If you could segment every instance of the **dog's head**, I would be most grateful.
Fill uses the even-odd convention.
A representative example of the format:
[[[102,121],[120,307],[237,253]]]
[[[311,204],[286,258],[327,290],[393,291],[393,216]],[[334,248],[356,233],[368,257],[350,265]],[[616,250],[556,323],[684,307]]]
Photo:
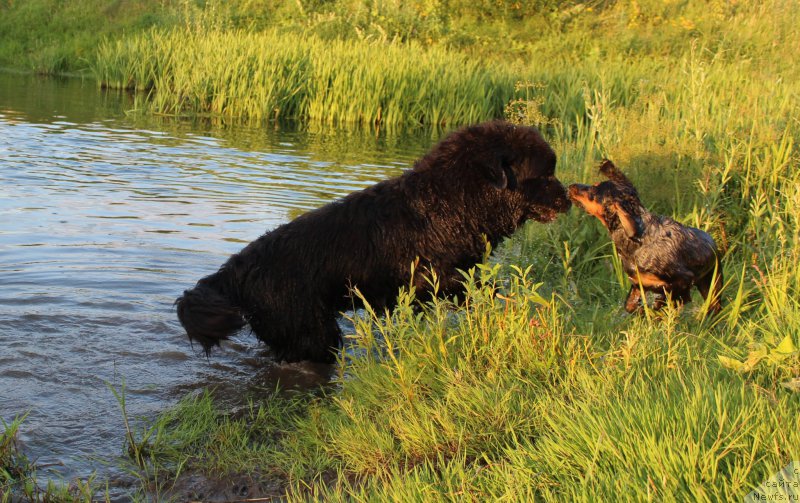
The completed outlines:
[[[565,188],[555,176],[556,154],[535,128],[515,125],[505,121],[497,120],[466,127],[450,134],[414,165],[414,172],[425,174],[430,182],[439,186],[436,190],[445,191],[471,200],[473,204],[492,209],[496,217],[511,231],[529,219],[545,222],[551,221],[560,213],[566,212],[571,205]],[[449,189],[452,185],[459,189]]]
[[[529,219],[545,222],[555,219],[558,213],[566,212],[571,206],[565,188],[555,176],[556,154],[536,128],[515,125],[504,121],[494,121],[467,128],[461,135],[462,141],[461,152],[464,163],[472,173],[467,173],[471,180],[482,181],[489,193],[490,200],[505,202],[511,207],[518,218],[518,225]]]
[[[642,218],[643,207],[640,201],[637,190],[628,178],[609,160],[604,160],[598,170],[609,179],[593,185],[573,184],[569,186],[569,198],[584,209],[587,213],[596,217],[612,233],[620,227],[624,230],[626,236],[631,239],[640,237],[644,230]]]
[[[542,222],[554,221],[558,213],[566,212],[571,206],[565,187],[555,176],[556,154],[536,128],[513,125],[504,122],[506,148],[497,149],[501,153],[493,159],[494,163],[488,162],[490,182],[498,190],[510,191],[509,199],[519,195],[523,209],[522,220],[532,219]]]

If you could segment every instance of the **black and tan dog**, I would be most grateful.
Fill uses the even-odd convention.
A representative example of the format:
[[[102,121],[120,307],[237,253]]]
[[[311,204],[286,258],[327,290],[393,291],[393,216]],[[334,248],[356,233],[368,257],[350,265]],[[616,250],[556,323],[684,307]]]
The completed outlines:
[[[178,317],[192,340],[200,342],[206,351],[248,324],[259,340],[268,344],[279,359],[331,362],[342,340],[336,317],[355,303],[350,290],[356,287],[367,301],[376,309],[391,308],[401,287],[410,284],[412,263],[419,263],[413,282],[419,297],[431,296],[431,287],[425,276],[436,272],[442,294],[452,294],[463,288],[460,270],[467,270],[482,260],[487,240],[494,246],[529,219],[546,222],[570,207],[565,188],[554,176],[556,156],[537,130],[498,121],[468,127],[450,134],[403,175],[379,183],[310,212],[261,236],[227,261],[217,272],[205,277],[176,300]]]
[[[636,189],[630,181],[611,161],[604,160],[599,171],[610,180],[593,185],[572,184],[569,188],[569,197],[589,214],[598,218],[608,230],[617,250],[626,273],[633,284],[625,302],[625,308],[629,313],[641,309],[642,291],[655,293],[653,309],[657,310],[663,307],[668,296],[678,303],[690,303],[691,288],[695,285],[705,300],[710,294],[709,311],[715,314],[721,310],[720,295],[723,283],[722,269],[719,263],[720,255],[712,237],[704,231],[682,225],[670,218],[651,214],[641,203]]]

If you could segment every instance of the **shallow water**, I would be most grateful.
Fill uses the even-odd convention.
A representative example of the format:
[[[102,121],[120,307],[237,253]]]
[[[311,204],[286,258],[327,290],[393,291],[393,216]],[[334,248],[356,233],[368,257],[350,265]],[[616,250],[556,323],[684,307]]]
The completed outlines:
[[[177,321],[172,304],[178,294],[253,239],[302,212],[403,170],[434,142],[430,133],[397,135],[335,130],[301,131],[291,127],[237,127],[139,116],[126,112],[135,106],[129,96],[99,92],[93,82],[45,80],[0,72],[0,415],[6,422],[27,413],[19,439],[25,453],[60,477],[113,474],[106,462],[123,453],[123,417],[108,385],[126,384],[127,407],[131,416],[153,416],[196,388],[216,387],[232,397],[274,388],[279,380],[284,387],[311,387],[325,379],[324,371],[305,365],[275,365],[253,337],[243,335],[207,359],[188,340]]]

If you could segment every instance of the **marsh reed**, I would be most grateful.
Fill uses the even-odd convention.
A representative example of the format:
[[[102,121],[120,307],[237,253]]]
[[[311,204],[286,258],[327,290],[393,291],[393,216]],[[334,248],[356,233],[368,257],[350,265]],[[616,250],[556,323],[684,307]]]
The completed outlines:
[[[504,106],[513,93],[515,77],[510,71],[487,67],[477,60],[441,49],[387,42],[324,41],[313,37],[305,38],[273,32],[253,33],[234,30],[187,30],[151,31],[123,39],[102,43],[93,71],[102,86],[149,93],[149,109],[156,113],[173,115],[208,114],[257,121],[282,118],[305,119],[324,123],[448,125],[475,122],[501,115]]]

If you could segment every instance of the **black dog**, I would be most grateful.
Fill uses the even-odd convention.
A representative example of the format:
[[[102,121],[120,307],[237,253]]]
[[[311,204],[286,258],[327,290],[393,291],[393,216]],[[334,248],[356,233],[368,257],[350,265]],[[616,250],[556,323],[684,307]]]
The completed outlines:
[[[459,270],[467,270],[483,259],[487,241],[494,246],[529,219],[548,222],[570,207],[565,188],[554,176],[556,156],[537,130],[498,121],[468,127],[450,134],[403,175],[379,183],[303,215],[263,235],[233,256],[215,273],[201,279],[193,289],[185,291],[176,301],[178,317],[192,340],[199,341],[207,352],[248,323],[259,340],[268,344],[279,358],[287,361],[310,360],[327,363],[335,360],[334,350],[341,345],[341,333],[336,321],[340,312],[354,305],[350,289],[357,288],[370,305],[378,309],[394,307],[399,289],[410,282],[412,262],[418,264],[414,279],[417,295],[430,296],[432,290],[426,278],[434,270],[440,283],[440,294],[452,294],[464,287]]]
[[[605,160],[600,167],[600,172],[610,180],[592,186],[579,184],[569,185],[569,198],[584,208],[586,212],[598,218],[608,230],[620,256],[624,269],[633,284],[625,303],[626,311],[633,312],[641,308],[641,290],[655,292],[653,309],[658,310],[665,305],[667,294],[678,303],[689,303],[692,286],[696,286],[704,299],[712,295],[708,310],[715,314],[721,310],[720,295],[723,283],[723,276],[719,263],[720,255],[712,237],[702,230],[684,226],[670,218],[652,214],[644,208],[632,183],[611,161]]]

